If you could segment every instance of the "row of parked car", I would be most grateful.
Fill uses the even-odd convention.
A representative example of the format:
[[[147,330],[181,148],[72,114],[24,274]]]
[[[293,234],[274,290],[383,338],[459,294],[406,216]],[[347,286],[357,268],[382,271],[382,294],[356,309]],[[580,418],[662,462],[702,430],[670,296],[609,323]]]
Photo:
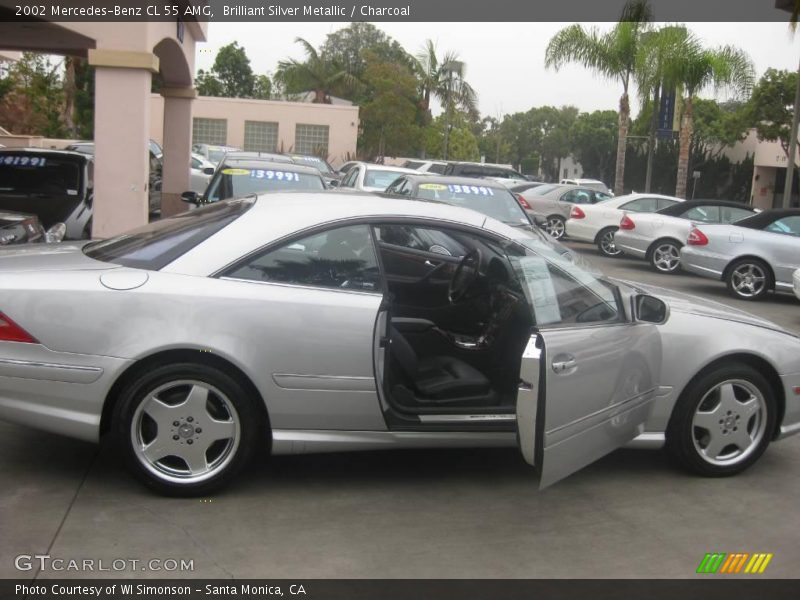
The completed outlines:
[[[670,274],[684,270],[704,277],[722,280],[733,297],[748,300],[760,300],[772,291],[793,291],[800,299],[800,208],[760,210],[742,203],[720,200],[690,200],[655,194],[637,193],[616,197],[579,185],[545,185],[522,191],[521,195],[535,219],[556,239],[567,238],[596,245],[601,254],[611,257],[623,255],[647,261],[656,272]]]

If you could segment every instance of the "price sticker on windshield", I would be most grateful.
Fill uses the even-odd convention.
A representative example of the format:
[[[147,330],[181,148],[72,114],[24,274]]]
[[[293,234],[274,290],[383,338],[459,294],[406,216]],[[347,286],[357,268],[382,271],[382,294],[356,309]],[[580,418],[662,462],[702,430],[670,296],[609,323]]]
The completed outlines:
[[[457,193],[488,196],[493,196],[494,194],[492,189],[485,186],[464,185],[452,184],[448,186],[449,191],[453,193]]]
[[[11,166],[44,167],[46,163],[46,158],[42,157],[22,155],[8,155],[0,158],[0,164]]]
[[[278,171],[270,170],[254,169],[250,171],[250,178],[257,179],[261,179],[285,181],[300,181],[300,177],[299,173],[293,172]]]

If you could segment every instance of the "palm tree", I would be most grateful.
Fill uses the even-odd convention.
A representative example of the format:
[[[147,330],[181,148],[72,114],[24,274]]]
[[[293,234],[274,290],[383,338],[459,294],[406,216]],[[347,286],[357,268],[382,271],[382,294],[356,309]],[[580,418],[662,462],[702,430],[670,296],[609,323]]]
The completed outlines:
[[[428,112],[430,108],[431,97],[435,97],[448,109],[450,104],[462,107],[466,110],[475,110],[477,102],[477,96],[474,90],[464,79],[465,71],[465,64],[458,60],[458,55],[453,52],[447,52],[440,58],[437,54],[436,44],[429,38],[423,48],[414,58],[413,66],[419,81],[420,94],[421,98],[420,107],[424,112]]]
[[[551,39],[546,50],[545,61],[546,67],[552,67],[557,70],[566,63],[577,62],[603,76],[621,82],[623,89],[619,102],[619,125],[614,192],[619,195],[623,192],[625,156],[630,115],[629,90],[643,34],[648,30],[652,14],[647,0],[631,0],[625,5],[619,22],[609,32],[601,33],[595,28],[588,30],[579,25],[572,25],[561,30]]]
[[[689,34],[682,50],[682,58],[677,67],[676,75],[683,88],[683,107],[679,139],[679,150],[676,189],[675,196],[685,197],[688,172],[691,137],[693,129],[693,100],[696,94],[710,87],[719,90],[725,88],[737,94],[747,94],[753,86],[755,76],[753,64],[748,55],[740,49],[730,46],[724,46],[714,49],[704,48],[701,42],[696,36]]]
[[[280,61],[274,77],[283,85],[288,93],[297,93],[311,90],[315,93],[313,103],[331,103],[332,90],[352,88],[357,85],[356,79],[343,68],[336,64],[323,58],[307,40],[297,37],[295,41],[303,46],[306,54],[306,61],[291,59]]]
[[[645,32],[642,37],[639,53],[636,58],[636,66],[635,77],[642,105],[652,99],[652,111],[648,137],[647,162],[645,184],[645,191],[650,193],[655,142],[662,93],[672,94],[679,83],[678,71],[684,48],[688,38],[688,30],[682,26],[669,26]]]

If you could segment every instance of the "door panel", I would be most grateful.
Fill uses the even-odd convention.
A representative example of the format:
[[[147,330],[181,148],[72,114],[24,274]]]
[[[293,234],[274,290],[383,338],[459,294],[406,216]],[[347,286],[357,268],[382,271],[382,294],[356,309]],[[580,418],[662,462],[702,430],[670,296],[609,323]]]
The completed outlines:
[[[643,426],[650,413],[660,372],[661,356],[660,336],[655,325],[640,323],[543,330],[534,346],[529,345],[522,362],[522,370],[530,378],[535,370],[540,374],[537,393],[520,390],[518,404],[520,442],[526,461],[533,459],[540,476],[540,487],[547,487],[625,444],[643,431]],[[529,422],[533,415],[534,395],[537,408],[533,424]]]

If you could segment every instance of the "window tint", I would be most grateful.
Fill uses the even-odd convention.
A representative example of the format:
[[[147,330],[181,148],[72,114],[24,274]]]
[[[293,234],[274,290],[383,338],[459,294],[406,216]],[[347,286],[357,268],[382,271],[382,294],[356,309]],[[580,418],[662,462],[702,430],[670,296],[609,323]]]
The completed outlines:
[[[752,211],[742,208],[720,207],[721,215],[721,223],[732,223],[742,219],[753,215]]]
[[[91,258],[134,268],[157,270],[172,262],[229,224],[249,209],[252,205],[252,200],[243,200],[226,202],[204,207],[169,218],[160,220],[143,227],[113,238],[88,244],[84,248],[84,253]]]
[[[229,277],[264,282],[301,285],[317,287],[369,291],[380,291],[380,275],[368,225],[354,225],[330,230],[300,239],[261,254],[224,274]]]
[[[667,199],[662,198],[658,198],[657,201],[658,206],[656,210],[661,210],[668,207],[673,205],[678,204],[678,201]]]
[[[703,222],[719,222],[719,206],[696,206],[683,213],[682,218]]]
[[[393,245],[420,251],[459,257],[466,255],[466,250],[463,245],[445,232],[440,230],[420,227],[410,225],[392,224],[390,225],[382,225],[376,228],[376,235],[380,243]]]
[[[800,216],[789,216],[776,220],[764,229],[767,231],[791,235],[796,236],[800,236]]]
[[[621,205],[619,208],[631,212],[654,212],[657,208],[657,203],[655,198],[640,198]]]

